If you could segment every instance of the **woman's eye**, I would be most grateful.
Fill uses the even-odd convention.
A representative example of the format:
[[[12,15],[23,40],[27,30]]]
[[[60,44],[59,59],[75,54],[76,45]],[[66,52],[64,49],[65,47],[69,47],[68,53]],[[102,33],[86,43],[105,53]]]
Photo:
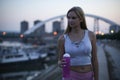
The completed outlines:
[[[72,19],[76,19],[78,17],[72,17]]]
[[[66,17],[69,19],[75,19],[79,17],[77,17]]]

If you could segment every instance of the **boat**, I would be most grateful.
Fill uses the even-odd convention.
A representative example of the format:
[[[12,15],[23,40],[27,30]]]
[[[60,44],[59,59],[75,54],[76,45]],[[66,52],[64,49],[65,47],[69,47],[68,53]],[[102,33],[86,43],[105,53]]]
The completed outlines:
[[[37,70],[25,71],[16,72],[2,73],[0,76],[0,80],[31,80],[35,77],[42,73],[42,68],[41,70]]]
[[[21,70],[37,69],[41,69],[41,67],[44,62],[44,60],[47,55],[47,53],[40,54],[40,53],[35,52],[35,50],[28,49],[28,47],[26,50],[26,48],[22,46],[23,47],[17,46],[17,47],[12,45],[12,46],[7,44],[7,46],[3,45],[5,46],[1,45],[0,48],[1,46],[0,55],[0,73],[1,71],[3,72],[10,71],[19,70],[23,69]]]
[[[31,54],[31,52],[28,56],[26,53],[19,53],[17,54],[11,54],[3,55],[1,58],[0,64],[1,63],[9,63],[18,62],[30,60],[39,59],[39,54]]]

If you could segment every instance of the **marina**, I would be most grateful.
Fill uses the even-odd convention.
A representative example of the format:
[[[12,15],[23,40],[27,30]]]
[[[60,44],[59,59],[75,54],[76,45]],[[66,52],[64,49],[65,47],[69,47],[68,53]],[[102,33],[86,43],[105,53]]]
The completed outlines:
[[[11,75],[18,76],[18,77],[23,75],[23,77],[25,73],[26,74],[30,72],[35,72],[36,75],[36,72],[40,72],[42,70],[47,68],[50,64],[51,63],[50,60],[56,59],[55,54],[55,50],[53,50],[49,51],[45,45],[43,46],[42,46],[26,45],[21,43],[21,44],[18,45],[17,43],[13,44],[15,43],[7,42],[2,42],[4,43],[0,43],[0,75],[1,73],[0,78],[0,80],[10,80],[8,79],[4,79],[2,78],[6,78],[10,76]],[[20,74],[19,76],[17,75]]]

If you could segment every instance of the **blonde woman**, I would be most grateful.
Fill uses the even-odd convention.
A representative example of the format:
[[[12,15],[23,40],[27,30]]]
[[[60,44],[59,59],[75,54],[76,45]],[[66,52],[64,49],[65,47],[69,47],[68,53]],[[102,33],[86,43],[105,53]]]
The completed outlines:
[[[85,16],[83,10],[79,7],[72,7],[67,13],[67,18],[68,22],[67,27],[64,34],[59,37],[58,42],[59,57],[58,58],[58,64],[61,68],[63,67],[65,62],[62,58],[64,53],[69,53],[71,57],[70,70],[71,70],[70,73],[70,79],[68,80],[98,80],[98,63],[96,51],[97,51],[96,46],[96,38],[95,34],[91,31],[88,30],[86,24]]]

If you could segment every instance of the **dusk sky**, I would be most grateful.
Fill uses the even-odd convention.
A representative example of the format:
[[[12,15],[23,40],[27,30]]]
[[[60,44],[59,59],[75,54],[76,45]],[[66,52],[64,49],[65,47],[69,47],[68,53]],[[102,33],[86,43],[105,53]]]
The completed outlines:
[[[25,20],[29,22],[29,25],[30,29],[33,25],[33,21],[37,20],[41,20],[43,21],[53,17],[61,15],[66,14],[69,9],[74,6],[79,6],[83,9],[85,13],[90,14],[98,15],[99,16],[109,19],[114,22],[115,22],[120,25],[120,9],[119,11],[120,0],[0,0],[0,30],[5,31],[15,31],[19,32],[20,30],[20,22],[24,20]],[[50,27],[47,29],[50,30]]]

